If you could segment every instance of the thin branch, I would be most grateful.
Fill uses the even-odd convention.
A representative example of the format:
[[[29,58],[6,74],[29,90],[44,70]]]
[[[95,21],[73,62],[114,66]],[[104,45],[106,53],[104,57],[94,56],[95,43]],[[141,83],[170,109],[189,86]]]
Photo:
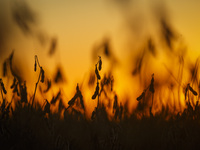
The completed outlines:
[[[38,84],[40,80],[41,73],[41,69],[40,72],[40,73],[37,81],[35,85],[35,89],[32,102],[32,107],[34,102],[35,97]]]

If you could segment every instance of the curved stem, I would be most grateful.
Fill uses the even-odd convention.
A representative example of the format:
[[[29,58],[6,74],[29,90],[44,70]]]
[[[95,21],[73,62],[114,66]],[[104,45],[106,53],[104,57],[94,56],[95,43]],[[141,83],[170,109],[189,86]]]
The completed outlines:
[[[33,105],[36,93],[37,88],[40,78],[41,74],[41,70],[40,69],[40,73],[37,81],[35,85],[35,89],[32,102],[32,107]]]
[[[35,59],[39,67],[41,68],[37,55],[35,55]]]

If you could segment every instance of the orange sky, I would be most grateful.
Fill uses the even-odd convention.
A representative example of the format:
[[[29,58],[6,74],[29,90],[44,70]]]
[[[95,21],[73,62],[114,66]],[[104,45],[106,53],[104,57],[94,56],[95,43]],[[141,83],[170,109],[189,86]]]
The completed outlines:
[[[38,14],[40,22],[39,26],[47,32],[50,36],[54,36],[58,37],[58,48],[62,56],[66,57],[62,59],[63,63],[70,64],[66,66],[70,67],[69,70],[73,70],[75,72],[74,68],[78,67],[85,68],[83,64],[89,65],[91,57],[91,51],[94,44],[99,42],[107,35],[111,37],[115,51],[124,51],[117,47],[123,44],[122,40],[124,29],[124,23],[125,21],[123,11],[120,7],[111,2],[112,0],[108,1],[96,0],[97,1],[89,0],[84,1],[80,0],[71,1],[61,0],[57,1],[49,0],[43,1],[37,0],[33,1],[29,0],[28,3],[34,11]],[[171,0],[165,2],[166,8],[169,15],[170,21],[172,25],[184,38],[190,50],[199,51],[200,47],[198,39],[200,39],[200,29],[199,31],[200,22],[198,18],[199,11],[200,11],[198,7],[200,2],[195,0],[189,1],[188,0],[180,1],[181,0],[175,1]],[[142,14],[141,17],[146,17],[151,10],[152,5],[152,1],[143,0],[139,2],[137,0],[131,4],[130,9],[136,9],[131,13]],[[71,63],[76,58],[80,60],[75,67],[71,67],[70,61]]]
[[[28,71],[29,73],[27,79],[34,78],[33,71],[34,55],[37,54],[44,68],[48,69],[49,73],[53,72],[57,64],[61,64],[65,72],[69,87],[73,86],[75,88],[77,82],[81,82],[87,77],[90,70],[94,68],[94,63],[92,60],[92,51],[95,45],[99,45],[105,37],[109,37],[111,42],[111,47],[121,64],[119,68],[115,70],[116,76],[118,76],[116,83],[118,86],[118,92],[127,87],[130,82],[126,79],[131,76],[126,76],[128,72],[129,66],[127,66],[130,57],[137,49],[143,45],[142,41],[149,35],[153,36],[157,34],[155,22],[154,7],[160,5],[155,5],[155,3],[159,3],[166,11],[170,24],[178,33],[182,38],[189,52],[190,58],[197,58],[200,48],[199,40],[200,38],[200,21],[198,18],[200,2],[196,0],[176,0],[178,1],[170,0],[161,3],[159,0],[150,1],[146,0],[133,0],[129,5],[117,3],[113,0],[56,0],[28,0],[26,1],[28,5],[33,11],[37,17],[37,23],[32,27],[33,33],[32,35],[24,35],[17,26],[13,23],[11,15],[11,10],[14,1],[10,0],[6,2],[4,0],[0,0],[0,4],[2,8],[0,12],[0,16],[6,20],[4,24],[7,26],[9,35],[5,43],[5,56],[6,58],[13,48],[16,50],[16,58],[22,66],[26,66],[23,70]],[[50,57],[47,56],[50,40],[52,37],[56,37],[58,41],[57,50],[54,56]],[[38,33],[42,33],[47,41],[46,45],[41,46],[36,38]],[[134,30],[129,29],[129,18],[133,19],[133,25],[139,28],[139,32]],[[161,63],[152,70],[164,70],[162,66],[162,57],[153,63]],[[107,72],[105,65],[102,72]],[[103,63],[108,60],[103,59]],[[160,72],[161,75],[166,73]],[[20,2],[20,0],[16,0],[16,2]],[[131,47],[127,45],[131,43]],[[72,88],[71,92],[75,91]],[[1,30],[4,30],[2,26]],[[151,76],[149,75],[149,81]],[[135,90],[139,87],[135,87]]]
[[[85,0],[87,1],[77,0],[73,1],[67,0],[61,0],[57,1],[51,0],[42,0],[44,1],[36,0],[32,1],[30,0],[26,0],[32,10],[35,12],[38,17],[38,30],[43,30],[49,37],[54,36],[58,38],[58,49],[60,52],[62,63],[66,64],[65,69],[70,71],[75,76],[80,73],[75,70],[78,66],[80,71],[86,71],[91,62],[91,52],[93,45],[101,41],[106,36],[111,37],[114,49],[119,56],[121,55],[120,51],[125,51],[123,49],[125,29],[126,27],[124,22],[126,21],[124,17],[123,10],[118,5],[114,4],[114,0],[107,1],[101,0]],[[200,29],[199,31],[200,22],[198,18],[199,11],[200,11],[198,7],[200,2],[195,0],[189,1],[186,0],[182,1],[174,1],[170,0],[165,2],[172,26],[183,36],[190,50],[199,51],[200,47],[199,43],[200,35]],[[15,38],[11,40],[19,45],[18,51],[27,51],[31,55],[48,47],[39,47],[37,42],[34,42],[32,38],[21,35],[19,31],[15,31],[17,39]],[[137,14],[142,14],[141,16],[147,17],[152,5],[152,1],[143,0],[141,1],[134,1],[130,7],[130,8],[136,10],[132,12]],[[7,2],[1,2],[8,7],[12,6],[12,1]],[[75,63],[74,60],[80,60]],[[68,76],[72,77],[69,73]],[[8,10],[4,11],[8,13]]]

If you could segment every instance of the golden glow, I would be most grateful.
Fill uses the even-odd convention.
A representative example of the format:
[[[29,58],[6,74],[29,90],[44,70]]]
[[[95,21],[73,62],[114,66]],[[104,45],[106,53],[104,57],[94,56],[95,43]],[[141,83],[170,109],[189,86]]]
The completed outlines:
[[[37,79],[37,73],[33,73],[34,55],[38,55],[40,62],[45,70],[48,77],[52,78],[57,65],[62,65],[67,79],[67,83],[63,85],[59,85],[55,89],[51,91],[51,95],[45,95],[49,100],[51,96],[56,93],[59,88],[62,88],[65,95],[66,102],[71,99],[75,91],[76,83],[81,84],[88,113],[90,114],[96,105],[96,100],[92,101],[91,96],[95,88],[92,89],[87,87],[87,83],[90,70],[94,70],[94,66],[96,62],[92,60],[92,52],[95,47],[98,47],[106,37],[109,37],[112,50],[119,63],[113,68],[112,73],[114,77],[114,89],[117,94],[120,102],[124,103],[126,99],[129,99],[129,110],[136,108],[138,103],[135,99],[143,90],[151,81],[151,75],[155,73],[155,79],[160,85],[159,94],[155,94],[155,101],[153,113],[161,111],[161,105],[168,106],[173,108],[175,104],[180,112],[179,104],[173,100],[178,98],[177,92],[179,88],[175,80],[167,69],[171,70],[173,75],[177,77],[180,65],[177,59],[178,53],[168,55],[168,52],[165,52],[158,34],[159,30],[157,26],[155,17],[152,11],[153,4],[145,0],[138,2],[133,2],[131,6],[119,6],[111,1],[95,0],[74,0],[76,1],[62,0],[57,1],[51,0],[28,0],[27,2],[34,11],[38,17],[38,22],[33,29],[33,35],[24,35],[16,25],[10,28],[12,32],[7,40],[5,48],[6,52],[4,53],[5,59],[14,48],[15,50],[15,57],[17,64],[24,67],[19,67],[22,71],[29,86],[33,85]],[[195,62],[200,53],[200,45],[198,40],[200,39],[200,21],[197,17],[200,12],[199,7],[199,1],[166,1],[165,5],[169,10],[165,12],[170,17],[169,21],[171,25],[178,33],[178,41],[175,46],[175,52],[180,49],[187,50],[186,56],[184,58],[183,78],[182,82],[186,84],[191,81],[188,80],[189,73],[187,65]],[[158,55],[155,59],[152,55],[147,54],[141,73],[141,77],[131,75],[132,64],[133,60],[137,54],[146,49],[144,44],[149,37],[153,38],[157,46]],[[55,54],[48,58],[48,52],[50,44],[50,39],[55,36],[58,41]],[[102,78],[104,74],[109,72],[113,62],[109,61],[106,57],[102,56],[103,66],[101,73]],[[37,40],[37,35],[41,32],[47,42],[42,46]],[[10,0],[9,4],[2,2],[1,3],[6,5],[5,12],[9,12],[10,6],[12,3]],[[184,94],[181,89],[181,99],[181,105],[184,106]],[[173,93],[168,84],[164,84],[172,82],[175,86]],[[13,24],[11,17],[8,17],[8,23]],[[28,89],[30,93],[33,93],[33,89]],[[132,24],[135,28],[131,29]],[[3,59],[0,62],[2,65]]]

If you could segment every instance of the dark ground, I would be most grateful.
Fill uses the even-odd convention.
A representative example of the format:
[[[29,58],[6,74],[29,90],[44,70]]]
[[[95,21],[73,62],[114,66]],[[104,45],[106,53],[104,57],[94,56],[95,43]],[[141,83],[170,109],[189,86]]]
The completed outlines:
[[[67,110],[63,109],[60,113],[64,113],[64,119],[60,119],[60,114],[58,113],[53,114],[46,109],[42,109],[39,104],[35,108],[30,105],[19,102],[16,105],[15,111],[8,106],[4,108],[2,103],[1,106],[0,135],[0,144],[2,150],[29,149],[33,149],[78,150],[86,149],[87,150],[106,150],[104,149],[113,150],[121,150],[160,149],[158,150],[167,149],[179,149],[183,150],[194,149],[200,149],[200,106],[196,107],[194,110],[189,107],[180,115],[173,115],[166,120],[166,114],[162,113],[158,115],[149,117],[143,117],[137,120],[136,113],[127,115],[123,110],[122,119],[119,115],[109,121],[104,107],[99,108],[96,112],[93,120],[87,119],[79,112],[71,108]],[[10,110],[10,115],[7,114],[8,110]]]

